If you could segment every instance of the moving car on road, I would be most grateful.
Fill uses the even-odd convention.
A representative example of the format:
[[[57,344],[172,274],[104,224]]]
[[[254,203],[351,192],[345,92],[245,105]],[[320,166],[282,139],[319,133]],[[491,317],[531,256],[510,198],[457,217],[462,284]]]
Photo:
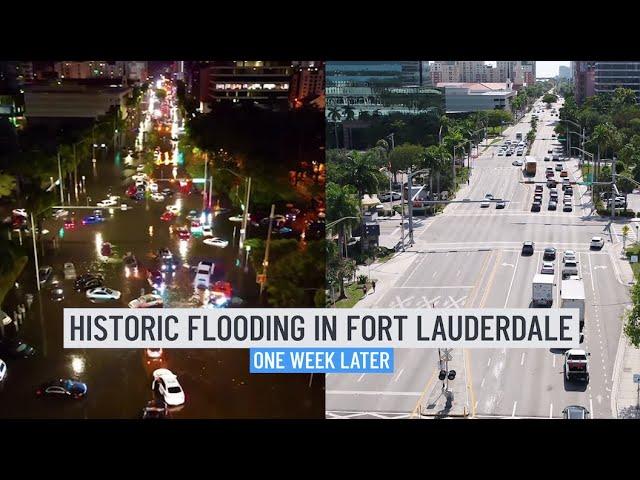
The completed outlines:
[[[103,208],[113,207],[113,206],[117,205],[117,201],[113,199],[109,198],[101,201],[97,203],[97,206]]]
[[[572,381],[576,380],[588,383],[589,381],[588,356],[591,354],[583,350],[577,349],[569,349],[565,354],[564,369],[565,379],[568,381]]]
[[[541,274],[548,274],[553,275],[554,273],[554,263],[552,262],[543,262],[543,264],[541,270]]]
[[[75,225],[75,220],[73,218],[65,220],[64,225],[64,229],[66,230],[70,230],[75,229],[76,223]]]
[[[563,263],[568,262],[566,261],[571,261],[575,262],[576,260],[576,252],[573,250],[565,250],[563,254]]]
[[[70,213],[66,210],[62,209],[55,209],[52,213],[52,217],[56,219],[63,218],[61,217],[65,217]]]
[[[163,398],[167,405],[172,406],[182,405],[185,401],[185,394],[174,373],[167,369],[158,369],[153,372],[153,377],[152,390],[157,391]]]
[[[159,295],[150,293],[142,296],[129,302],[129,308],[157,308],[163,306],[163,298]]]
[[[85,273],[76,279],[75,284],[75,290],[85,290],[95,288],[103,285],[104,279],[101,274]]]
[[[188,228],[184,226],[176,228],[176,231],[178,235],[178,237],[182,240],[186,240],[190,238],[190,233]]]
[[[562,272],[562,279],[566,278],[579,275],[579,271],[577,261],[566,260],[563,265]]]
[[[160,202],[165,200],[165,196],[159,193],[154,193],[150,196],[153,201]]]
[[[555,260],[556,256],[556,249],[553,247],[548,247],[544,249],[543,260]]]
[[[576,405],[572,405],[567,407],[562,411],[564,419],[579,420],[589,419],[590,413],[585,407],[580,406]]]
[[[496,209],[504,209],[506,205],[506,202],[504,200],[500,200],[496,202]]]
[[[523,254],[521,255],[533,255],[535,247],[535,243],[531,241],[525,241],[523,244],[521,253]]]
[[[211,237],[213,233],[211,225],[202,225],[201,228],[202,235],[205,237]]]
[[[117,300],[121,297],[121,292],[102,286],[100,287],[94,288],[87,291],[86,294],[87,298],[94,300]]]
[[[163,213],[160,218],[163,221],[169,221],[173,220],[176,216],[175,214],[169,211],[167,211]]]
[[[49,396],[54,397],[79,399],[85,397],[87,393],[87,386],[85,383],[70,379],[59,379],[43,383],[36,391],[36,395],[39,397]]]
[[[595,236],[591,238],[590,248],[595,249],[602,249],[604,246],[604,239],[599,236]]]
[[[488,208],[490,206],[490,202],[487,200],[485,200],[481,202],[480,207],[483,208]]]

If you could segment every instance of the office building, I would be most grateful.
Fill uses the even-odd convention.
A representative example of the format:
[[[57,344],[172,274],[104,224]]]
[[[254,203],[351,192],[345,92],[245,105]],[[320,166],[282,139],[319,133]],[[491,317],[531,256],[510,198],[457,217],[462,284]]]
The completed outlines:
[[[125,62],[119,61],[62,61],[56,63],[54,67],[60,79],[109,79],[121,83],[125,77]]]
[[[558,78],[563,79],[570,79],[571,77],[571,71],[570,67],[564,66],[559,66]]]
[[[420,87],[424,82],[422,61],[332,61],[326,63],[326,80],[327,86],[336,87],[374,87],[378,86],[389,87]]]
[[[125,67],[126,77],[129,83],[143,83],[147,81],[148,75],[148,69],[146,61],[129,61],[125,63]]]
[[[476,83],[454,82],[443,82],[436,85],[444,91],[444,96],[446,113],[461,113],[483,111],[498,109],[502,109],[511,111],[511,101],[516,95],[510,82],[500,83]]]
[[[594,87],[595,93],[603,93],[612,92],[619,87],[630,89],[635,91],[636,97],[640,97],[640,62],[595,62],[595,85]]]
[[[234,103],[249,102],[274,108],[287,108],[288,104],[291,78],[293,71],[291,61],[213,61],[207,67],[200,70],[200,93],[199,97],[203,111],[206,111],[209,104],[215,104],[223,102],[230,102]]]
[[[460,68],[458,62],[448,61],[435,61],[430,66],[430,77],[431,85],[436,85],[442,82],[459,82],[461,77]]]

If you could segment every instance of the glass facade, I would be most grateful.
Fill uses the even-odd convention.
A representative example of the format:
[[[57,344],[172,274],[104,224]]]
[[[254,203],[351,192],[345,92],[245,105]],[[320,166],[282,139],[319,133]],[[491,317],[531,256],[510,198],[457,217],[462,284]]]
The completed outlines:
[[[423,73],[422,61],[403,61],[399,62],[385,61],[332,61],[326,63],[326,72],[327,86],[350,87],[387,86],[391,87],[418,86],[422,85]]]
[[[640,96],[640,62],[596,62],[595,73],[595,93],[611,92],[620,87],[631,89],[635,91],[637,96]]]

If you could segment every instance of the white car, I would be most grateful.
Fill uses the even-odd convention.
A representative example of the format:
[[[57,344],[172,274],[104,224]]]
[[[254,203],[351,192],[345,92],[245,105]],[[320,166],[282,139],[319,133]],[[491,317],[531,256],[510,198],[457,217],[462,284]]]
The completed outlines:
[[[151,197],[153,201],[155,201],[160,202],[165,200],[165,196],[159,193],[153,193]]]
[[[154,392],[157,388],[159,394],[163,396],[165,403],[170,406],[176,406],[184,404],[185,400],[185,394],[174,373],[167,369],[158,369],[153,372],[153,378],[152,389]]]
[[[63,267],[64,271],[64,278],[67,279],[75,279],[77,275],[76,274],[76,270],[74,264],[71,262],[66,262]]]
[[[541,270],[541,274],[549,274],[553,275],[554,273],[554,263],[552,262],[543,262],[543,265]]]
[[[21,216],[25,218],[27,217],[27,213],[25,209],[13,209],[12,212],[12,214],[17,216]]]
[[[205,237],[211,237],[213,233],[212,234],[212,229],[211,225],[203,225],[201,226],[202,234]]]
[[[575,262],[577,261],[576,256],[576,252],[573,250],[565,250],[563,256],[563,263],[566,262]]]
[[[157,193],[158,191],[158,184],[156,183],[150,183],[149,186],[150,191],[153,193]]]
[[[146,355],[149,359],[153,360],[157,360],[162,358],[163,349],[161,348],[147,348],[146,351]]]
[[[482,209],[483,208],[488,208],[490,206],[490,202],[486,200],[484,201],[482,201],[480,205]]]
[[[129,207],[128,208],[127,204],[124,204],[124,203],[120,205],[120,209],[123,210],[127,210]]]
[[[111,289],[106,287],[96,287],[98,288],[91,289],[86,292],[87,298],[95,300],[117,300],[121,297],[121,292],[116,290]]]
[[[523,164],[522,160],[519,160],[517,159],[512,162],[512,165],[517,166],[522,166]]]
[[[203,241],[203,243],[207,245],[212,246],[223,248],[224,248],[228,247],[229,241],[216,237],[211,237],[213,238],[208,238]]]
[[[6,377],[7,371],[7,367],[5,362],[1,359],[0,360],[0,382],[2,382]]]
[[[129,308],[146,308],[163,307],[163,298],[159,295],[154,294],[153,293],[142,295],[142,296],[129,302]]]
[[[180,213],[180,209],[177,206],[173,205],[167,205],[166,208],[166,210],[174,214],[174,215],[178,215]]]
[[[600,249],[604,247],[604,240],[603,238],[598,236],[594,236],[591,240],[590,247]]]
[[[52,216],[57,219],[68,216],[69,214],[70,213],[66,210],[62,209],[56,209],[55,211],[54,209]]]
[[[97,206],[103,208],[111,207],[117,205],[117,201],[115,200],[110,199],[106,199],[97,203]]]

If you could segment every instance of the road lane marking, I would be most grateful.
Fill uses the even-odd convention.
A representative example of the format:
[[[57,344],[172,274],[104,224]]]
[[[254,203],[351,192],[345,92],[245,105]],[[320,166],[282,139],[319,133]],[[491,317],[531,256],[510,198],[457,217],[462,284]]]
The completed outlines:
[[[469,352],[467,349],[463,349],[464,360],[464,364],[467,383],[467,390],[471,397],[471,403],[473,407],[471,414],[471,418],[475,417],[476,411],[476,407],[477,403],[474,392],[472,382],[472,378],[470,366],[469,356]]]
[[[485,377],[482,378],[484,379],[482,379],[480,387],[483,388],[485,381]]]
[[[487,367],[489,367],[491,363],[491,358],[490,356],[487,363]]]
[[[594,417],[595,419],[595,411],[594,413],[592,398],[590,397],[589,401],[590,405],[590,410],[592,420]]]
[[[325,394],[332,395],[363,395],[376,396],[374,395],[383,396],[420,396],[422,392],[400,391],[368,391],[364,390],[360,391],[356,390],[329,390]]]
[[[515,417],[516,409],[517,405],[517,401],[514,401],[514,403],[512,413],[512,417]]]
[[[522,366],[524,365],[525,355],[526,352],[523,352],[521,358],[521,360],[520,365]]]
[[[595,291],[594,276],[594,272],[592,268],[592,266],[591,255],[587,255],[589,260],[589,264],[590,274],[591,279],[592,289],[594,293],[594,299],[595,297]]]
[[[437,274],[437,271],[434,271],[432,275],[432,279],[433,277],[434,279]]]
[[[502,257],[502,251],[500,250],[497,255],[495,262],[488,281],[487,282],[483,296],[480,303],[480,308],[483,308],[485,304],[494,282],[500,261]]]
[[[361,381],[365,375],[365,373],[363,373],[358,379],[357,381],[360,382],[361,382]]]
[[[465,305],[468,308],[472,306],[475,299],[477,295],[479,285],[482,279],[489,264],[489,259],[493,257],[493,250],[489,254],[485,256],[480,272],[474,285],[473,289],[470,294]]]
[[[428,381],[424,389],[420,394],[420,396],[416,405],[413,410],[412,409],[411,415],[412,419],[414,417],[416,413],[420,408],[421,403],[424,397],[430,389],[431,386],[436,377],[436,376],[439,371],[438,369],[434,369],[434,370],[431,377]]]
[[[464,308],[464,306],[457,305],[459,304],[459,303],[464,301],[467,297],[466,296],[462,297],[457,300],[456,300],[451,296],[449,296],[450,304],[448,304],[446,308]]]
[[[508,307],[507,306],[510,295],[513,285],[517,269],[520,256],[519,254],[516,258],[516,261],[512,277],[507,294],[507,295],[503,309],[504,308]]]
[[[556,366],[556,356],[554,353],[553,358],[553,368],[557,367]]]
[[[393,289],[469,289],[474,288],[474,285],[464,285],[460,286],[426,286],[404,287],[390,287]]]
[[[553,405],[551,402],[549,412],[549,418],[553,418]]]
[[[402,368],[399,372],[397,376],[395,377],[394,382],[397,382],[402,374],[403,374],[404,370],[404,368]]]

